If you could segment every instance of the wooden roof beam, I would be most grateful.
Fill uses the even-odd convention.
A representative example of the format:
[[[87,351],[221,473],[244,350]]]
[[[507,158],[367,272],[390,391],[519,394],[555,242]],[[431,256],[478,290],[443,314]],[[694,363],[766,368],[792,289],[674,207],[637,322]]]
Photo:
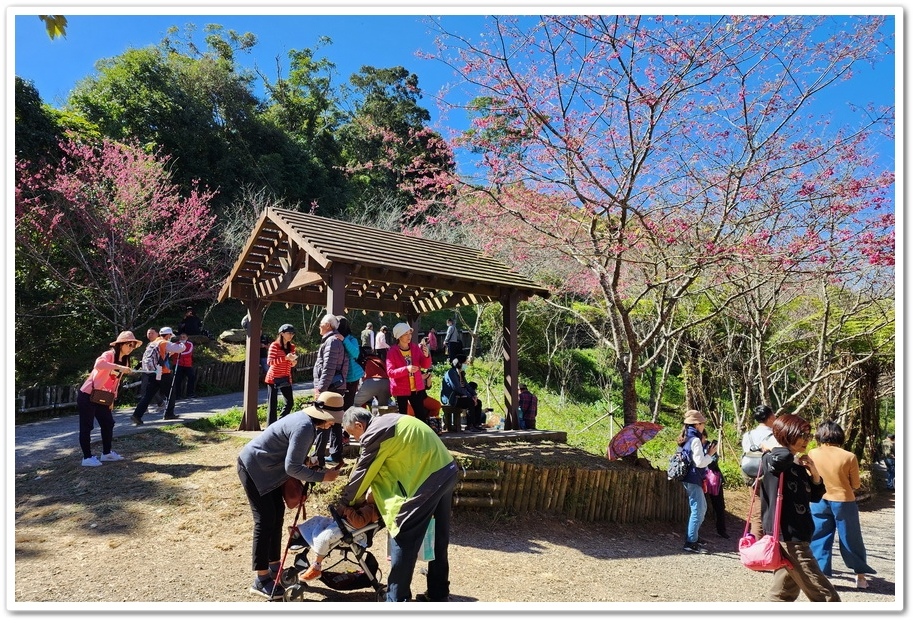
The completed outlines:
[[[267,214],[265,211],[259,218],[244,247],[242,252],[236,261],[233,268],[229,274],[234,276],[248,260],[248,251],[255,246],[255,243],[262,234],[268,221]],[[220,291],[217,300],[221,302],[230,296],[228,292],[231,286],[231,281],[226,281]]]
[[[354,296],[348,292],[345,296],[344,304],[347,309],[357,309],[369,311],[379,311],[389,313],[398,313],[403,315],[411,311],[411,307],[389,299],[377,300]],[[314,305],[324,308],[327,302],[327,295],[311,289],[307,290],[291,290],[282,292],[282,302],[303,305]]]

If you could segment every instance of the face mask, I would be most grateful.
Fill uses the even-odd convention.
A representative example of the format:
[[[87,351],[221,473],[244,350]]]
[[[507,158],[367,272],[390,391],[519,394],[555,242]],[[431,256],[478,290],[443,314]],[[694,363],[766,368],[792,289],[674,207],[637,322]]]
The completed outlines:
[[[468,365],[466,364],[462,364],[461,366],[461,370],[464,371],[466,371],[468,367]]]

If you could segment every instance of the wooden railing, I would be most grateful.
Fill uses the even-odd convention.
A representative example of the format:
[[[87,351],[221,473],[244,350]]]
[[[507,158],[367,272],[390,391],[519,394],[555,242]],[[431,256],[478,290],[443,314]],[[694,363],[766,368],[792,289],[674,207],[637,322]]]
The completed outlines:
[[[55,415],[75,410],[80,385],[63,385],[28,388],[20,391],[17,396],[16,415],[28,415],[34,418]],[[245,362],[216,362],[196,367],[196,387],[210,386],[233,391],[244,390]],[[298,360],[296,367],[296,382],[309,380],[318,352],[304,353]],[[135,393],[127,392],[122,388],[119,398],[128,402],[135,398]],[[135,376],[124,387],[132,389],[138,387],[139,381]]]

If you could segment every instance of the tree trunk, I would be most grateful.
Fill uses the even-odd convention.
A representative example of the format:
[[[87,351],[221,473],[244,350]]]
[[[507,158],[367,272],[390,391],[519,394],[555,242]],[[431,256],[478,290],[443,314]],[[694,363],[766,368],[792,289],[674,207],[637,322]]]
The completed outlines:
[[[636,389],[636,375],[630,371],[626,362],[623,358],[618,358],[618,369],[621,376],[623,411],[623,418],[624,426],[638,421],[638,399]]]
[[[879,390],[879,380],[882,366],[879,360],[873,358],[859,365],[860,376],[857,385],[857,389],[859,405],[855,412],[846,435],[848,449],[859,457],[861,461],[868,463],[874,462],[879,439],[880,427],[879,404],[878,396]]]

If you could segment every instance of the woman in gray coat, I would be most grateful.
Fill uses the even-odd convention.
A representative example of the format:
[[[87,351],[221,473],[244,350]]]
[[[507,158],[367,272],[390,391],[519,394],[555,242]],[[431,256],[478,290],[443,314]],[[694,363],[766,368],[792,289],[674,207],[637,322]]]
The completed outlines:
[[[316,431],[326,429],[343,420],[343,396],[332,392],[322,392],[313,405],[271,423],[263,432],[244,447],[237,460],[237,471],[249,501],[254,519],[252,555],[252,568],[257,574],[249,592],[274,600],[282,597],[283,589],[276,583],[281,559],[281,543],[285,510],[282,485],[291,477],[306,482],[328,482],[338,478],[339,472],[335,470],[325,472],[306,466],[306,459],[315,439]]]

